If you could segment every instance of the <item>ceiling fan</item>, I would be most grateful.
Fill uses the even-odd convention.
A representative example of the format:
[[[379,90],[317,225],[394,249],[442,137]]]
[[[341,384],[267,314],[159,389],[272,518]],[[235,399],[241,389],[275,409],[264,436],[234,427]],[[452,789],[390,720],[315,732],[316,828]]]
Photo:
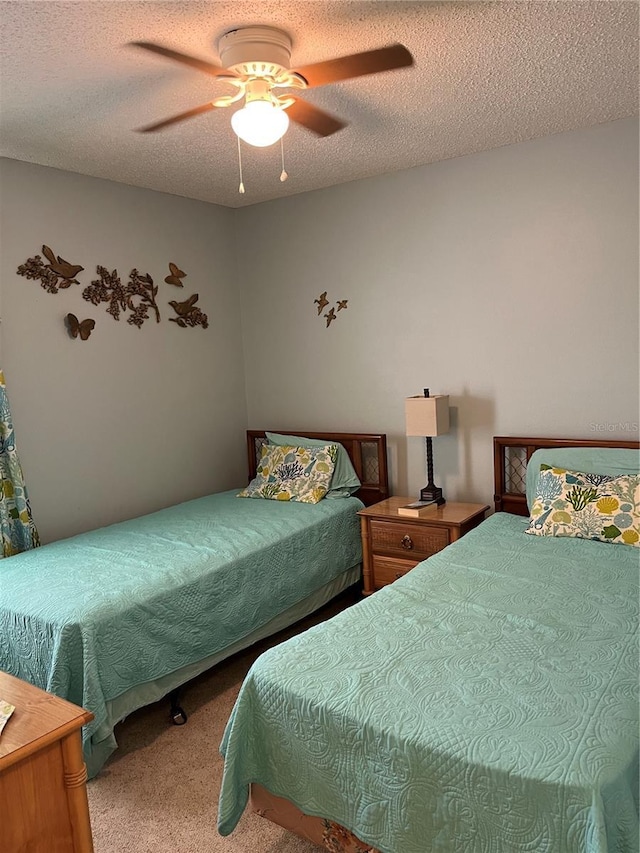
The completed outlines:
[[[235,94],[221,95],[202,105],[139,129],[143,132],[154,132],[215,109],[228,107],[244,99],[244,106],[232,114],[231,124],[238,137],[251,145],[264,147],[279,141],[286,131],[290,120],[319,136],[326,137],[345,127],[346,123],[299,97],[283,90],[304,90],[354,78],[413,65],[412,55],[403,45],[397,44],[295,68],[289,69],[292,41],[287,32],[268,26],[249,26],[230,31],[220,38],[218,45],[221,66],[152,42],[136,41],[130,44],[202,71],[235,88]]]

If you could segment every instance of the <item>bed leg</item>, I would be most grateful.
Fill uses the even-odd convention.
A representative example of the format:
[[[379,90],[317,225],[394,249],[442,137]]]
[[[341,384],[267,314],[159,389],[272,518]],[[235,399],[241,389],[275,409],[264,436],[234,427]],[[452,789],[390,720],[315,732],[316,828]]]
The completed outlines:
[[[170,707],[170,719],[174,725],[184,725],[187,721],[187,715],[179,703],[181,689],[177,688],[169,693]]]

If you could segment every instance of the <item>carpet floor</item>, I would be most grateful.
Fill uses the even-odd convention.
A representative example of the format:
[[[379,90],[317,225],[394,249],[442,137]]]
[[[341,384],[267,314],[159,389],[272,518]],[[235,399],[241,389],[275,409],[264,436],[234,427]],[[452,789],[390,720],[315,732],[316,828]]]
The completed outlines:
[[[319,848],[247,810],[232,834],[224,839],[217,831],[217,805],[223,765],[218,749],[226,723],[245,675],[255,658],[268,647],[333,615],[356,600],[354,591],[348,591],[320,611],[296,626],[229,659],[187,685],[182,701],[189,722],[182,727],[169,723],[168,701],[162,701],[134,713],[115,728],[119,747],[96,778],[87,784],[95,853],[318,853]]]

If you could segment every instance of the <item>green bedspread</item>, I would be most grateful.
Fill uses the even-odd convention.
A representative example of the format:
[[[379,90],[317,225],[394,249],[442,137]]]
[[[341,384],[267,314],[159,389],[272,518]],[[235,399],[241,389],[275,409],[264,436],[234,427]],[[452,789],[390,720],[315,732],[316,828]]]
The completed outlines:
[[[236,498],[236,490],[191,501],[142,517],[59,541],[2,561],[0,573],[0,668],[94,712],[95,720],[83,729],[84,754],[91,777],[116,744],[112,731],[117,720],[110,719],[107,704],[127,691],[226,649],[361,560],[358,510],[363,505],[355,498],[320,502],[316,505]]]
[[[254,781],[297,805],[303,812],[336,821],[385,853],[638,853],[638,548],[581,540],[525,536],[526,519],[500,513],[371,598],[263,654],[248,673],[227,726],[221,749],[226,758],[217,827],[222,834],[231,833],[246,803],[249,783]]]

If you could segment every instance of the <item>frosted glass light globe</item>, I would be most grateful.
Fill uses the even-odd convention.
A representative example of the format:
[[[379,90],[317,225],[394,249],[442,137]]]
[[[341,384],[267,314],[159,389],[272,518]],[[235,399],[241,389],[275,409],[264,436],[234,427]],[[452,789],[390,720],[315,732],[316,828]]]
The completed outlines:
[[[248,144],[258,147],[267,147],[278,141],[285,133],[289,125],[289,118],[284,110],[267,101],[257,100],[250,102],[243,108],[234,112],[231,118],[232,127],[237,136]]]

